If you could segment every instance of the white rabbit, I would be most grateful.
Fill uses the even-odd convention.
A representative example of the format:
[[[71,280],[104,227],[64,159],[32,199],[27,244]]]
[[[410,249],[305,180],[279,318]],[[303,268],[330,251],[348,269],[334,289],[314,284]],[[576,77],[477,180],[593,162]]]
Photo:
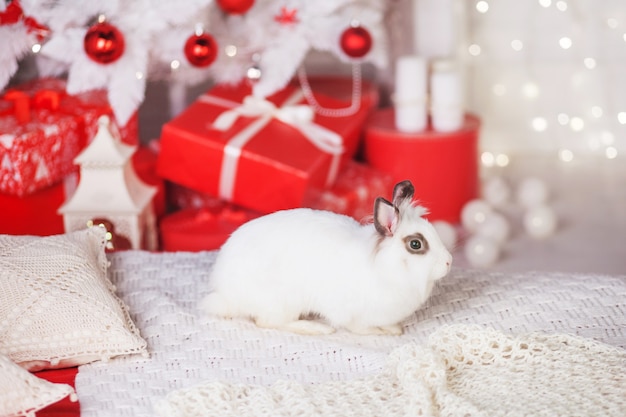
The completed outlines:
[[[260,327],[281,329],[304,334],[328,334],[341,327],[360,334],[402,334],[402,328],[399,323],[419,308],[429,296],[435,281],[449,273],[452,259],[434,228],[423,216],[427,211],[411,201],[415,190],[409,180],[394,186],[392,203],[381,197],[375,201],[373,224],[362,225],[350,217],[326,211],[303,208],[280,211],[252,220],[236,230],[221,248],[209,277],[210,293],[202,300],[200,308],[209,314],[221,317],[250,317]],[[318,316],[325,321],[313,320],[311,316]]]

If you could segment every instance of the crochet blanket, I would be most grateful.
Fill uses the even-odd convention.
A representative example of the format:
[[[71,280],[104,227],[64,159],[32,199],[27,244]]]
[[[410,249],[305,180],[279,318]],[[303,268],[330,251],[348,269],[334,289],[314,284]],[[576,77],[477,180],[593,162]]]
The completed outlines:
[[[267,388],[258,385],[210,382],[191,388],[178,390],[168,395],[166,400],[157,404],[157,410],[162,417],[251,416],[265,417],[288,416],[485,416],[623,416],[626,409],[626,351],[571,336],[532,334],[508,337],[496,331],[466,325],[445,326],[432,335],[426,348],[410,343],[393,351],[383,371],[376,375],[348,381],[334,381],[311,385],[285,381],[280,381]]]
[[[276,400],[277,388],[293,390],[297,403],[301,400],[333,415],[333,403],[343,408],[342,397],[353,386],[365,383],[367,392],[392,386],[394,395],[404,395],[405,391],[416,393],[411,403],[423,408],[425,415],[445,414],[442,404],[452,401],[472,415],[497,415],[481,408],[491,393],[495,394],[491,404],[505,405],[502,395],[521,399],[528,392],[544,394],[565,381],[578,381],[582,387],[605,384],[586,377],[591,369],[602,370],[611,390],[614,369],[624,370],[623,350],[626,346],[626,276],[578,275],[551,273],[488,273],[481,271],[455,269],[438,284],[426,305],[405,321],[403,336],[360,336],[342,331],[326,336],[304,336],[258,328],[248,321],[208,319],[198,314],[197,303],[207,293],[207,277],[216,253],[154,253],[131,251],[112,254],[109,274],[121,297],[129,306],[132,318],[148,343],[151,358],[122,357],[110,361],[81,366],[75,381],[83,417],[126,416],[193,415],[177,405],[189,395],[222,399],[218,415],[246,415],[245,410],[266,410],[269,397],[274,408],[269,415],[278,415],[296,405]],[[509,345],[517,352],[523,344],[533,360],[494,359]],[[579,365],[574,376],[562,373],[553,353],[545,357],[556,345],[570,371],[572,362]],[[480,360],[469,363],[464,350],[458,366],[450,366],[449,357],[459,359],[457,349],[465,349]],[[434,366],[434,372],[425,372],[427,382],[402,368],[422,369],[422,365]],[[516,385],[489,382],[493,375],[521,378]],[[474,336],[461,342],[457,338],[469,332],[488,344],[475,344]],[[356,411],[362,398],[346,396]],[[406,397],[394,402],[394,397],[383,397],[386,404],[403,404]],[[395,409],[376,415],[403,415],[404,409]],[[469,374],[476,385],[461,390]],[[623,380],[615,379],[618,388],[625,385]],[[485,361],[498,366],[477,366]],[[553,369],[544,378],[544,369]],[[334,393],[338,394],[329,400],[325,396]],[[548,336],[534,335],[540,331]]]

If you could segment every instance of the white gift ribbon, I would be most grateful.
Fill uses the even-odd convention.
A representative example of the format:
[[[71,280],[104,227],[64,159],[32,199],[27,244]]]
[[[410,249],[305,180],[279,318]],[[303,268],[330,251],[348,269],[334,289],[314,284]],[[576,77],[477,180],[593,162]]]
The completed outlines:
[[[203,95],[198,99],[202,102],[229,108],[214,121],[212,127],[219,130],[228,130],[240,116],[257,118],[227,142],[224,151],[224,156],[221,168],[218,193],[221,198],[232,201],[239,159],[244,146],[274,118],[295,128],[308,140],[319,149],[333,156],[325,185],[330,186],[336,178],[338,172],[341,155],[344,151],[343,140],[339,134],[313,122],[314,112],[308,105],[295,105],[305,97],[300,89],[286,99],[282,106],[278,107],[271,102],[262,98],[251,96],[246,96],[241,104],[236,102],[207,94]]]

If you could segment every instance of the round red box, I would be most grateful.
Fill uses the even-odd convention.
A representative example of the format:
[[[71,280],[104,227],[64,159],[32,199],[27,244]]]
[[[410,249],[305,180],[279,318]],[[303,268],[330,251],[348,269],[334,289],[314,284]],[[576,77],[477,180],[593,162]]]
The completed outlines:
[[[392,108],[378,110],[372,114],[365,129],[364,157],[370,165],[392,175],[395,182],[410,179],[415,187],[415,197],[423,205],[429,209],[429,220],[442,220],[454,223],[459,223],[461,209],[467,202],[478,196],[478,139],[481,119],[468,113],[460,130],[449,132],[434,131],[430,125],[425,131],[414,133],[399,132],[395,127],[394,112]]]

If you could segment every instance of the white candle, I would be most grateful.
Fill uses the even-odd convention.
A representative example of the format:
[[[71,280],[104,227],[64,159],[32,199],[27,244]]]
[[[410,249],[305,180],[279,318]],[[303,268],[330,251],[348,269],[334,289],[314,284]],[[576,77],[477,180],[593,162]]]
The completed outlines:
[[[447,69],[434,70],[431,76],[431,118],[433,129],[437,131],[452,131],[460,129],[463,123],[464,115],[462,88],[461,78],[459,72],[453,69]]]
[[[395,88],[394,98],[395,112],[395,126],[399,131],[408,132],[416,132],[424,130],[427,124],[427,67],[425,59],[418,56],[411,55],[398,58],[396,65]]]

